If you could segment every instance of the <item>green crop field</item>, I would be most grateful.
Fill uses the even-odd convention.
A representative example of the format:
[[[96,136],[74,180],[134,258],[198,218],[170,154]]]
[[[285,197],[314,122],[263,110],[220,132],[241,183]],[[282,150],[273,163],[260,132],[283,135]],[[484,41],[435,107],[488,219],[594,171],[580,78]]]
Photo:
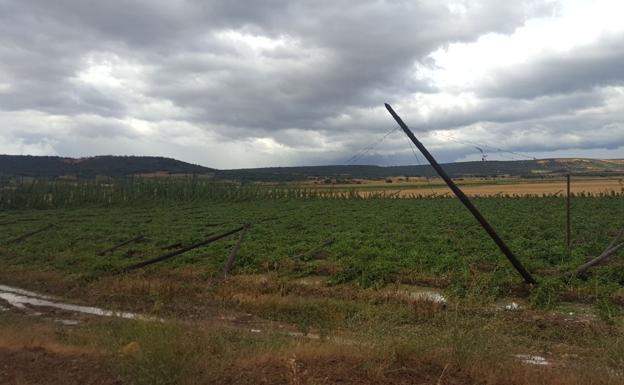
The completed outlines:
[[[138,313],[161,318],[126,320],[67,312],[18,289],[0,285],[0,353],[12,359],[67,361],[68,354],[54,351],[98,352],[71,356],[108,379],[106,368],[132,384],[257,383],[257,378],[283,378],[282,384],[327,383],[342,378],[354,378],[354,383],[559,384],[621,384],[624,346],[622,313],[624,274],[621,251],[604,264],[593,267],[583,279],[570,274],[590,257],[603,251],[623,226],[624,206],[621,195],[575,196],[572,202],[572,249],[569,257],[565,245],[565,199],[561,197],[480,197],[472,200],[539,283],[527,285],[457,198],[401,198],[373,195],[363,198],[349,191],[322,192],[286,186],[218,184],[195,179],[139,180],[87,182],[10,182],[0,189],[0,284],[41,292],[70,303]],[[178,250],[244,224],[251,224],[227,279],[222,279],[222,269],[240,235],[236,234],[143,268],[125,272],[126,267]],[[101,252],[142,235],[141,239],[106,253]],[[34,347],[46,349],[46,357],[33,358]],[[34,299],[39,306],[22,303]]]
[[[164,183],[164,188],[156,182],[81,185],[37,186],[13,190],[4,196],[5,209],[0,215],[0,255],[5,265],[51,270],[90,279],[118,273],[124,267],[165,253],[167,245],[188,245],[249,222],[252,227],[242,245],[233,273],[258,273],[275,272],[284,276],[329,275],[332,283],[353,282],[365,287],[379,287],[397,281],[423,283],[446,287],[455,294],[484,293],[493,298],[510,294],[514,285],[522,281],[506,259],[459,201],[453,198],[425,199],[348,199],[348,194],[326,199],[295,189],[262,189],[180,181]],[[603,250],[622,225],[624,206],[621,196],[603,197],[576,197],[573,202],[573,244],[571,256],[567,256],[565,245],[565,199],[556,197],[534,198],[476,198],[475,203],[525,265],[541,281],[561,280],[561,290],[581,287],[588,288],[590,298],[624,285],[624,266],[617,263],[596,267],[588,280],[559,279]],[[218,274],[237,236],[233,236],[146,268],[151,269],[194,268],[209,276]],[[140,235],[146,238],[101,257],[98,253],[114,245]],[[297,258],[329,238],[335,241],[322,250],[319,257]],[[17,243],[9,241],[49,224],[55,227]]]

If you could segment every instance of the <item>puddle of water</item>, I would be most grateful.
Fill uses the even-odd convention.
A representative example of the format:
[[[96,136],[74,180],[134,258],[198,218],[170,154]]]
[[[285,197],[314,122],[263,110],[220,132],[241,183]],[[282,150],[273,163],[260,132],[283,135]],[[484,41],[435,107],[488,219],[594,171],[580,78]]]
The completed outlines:
[[[307,338],[315,340],[318,340],[322,337],[318,334],[312,333],[292,332],[288,332],[287,335],[292,337],[303,338]]]
[[[56,319],[55,322],[68,326],[74,326],[79,324],[80,322],[77,320],[60,319]]]
[[[552,364],[543,357],[535,355],[523,354],[518,354],[514,356],[523,362],[523,363],[532,365],[547,366]]]
[[[95,307],[75,305],[61,302],[51,297],[9,286],[0,285],[0,298],[8,303],[15,308],[25,310],[29,308],[26,305],[37,307],[45,307],[58,309],[67,311],[77,313],[108,317],[117,317],[126,319],[143,320],[153,321],[158,319],[130,312],[121,312],[106,310]]]
[[[367,345],[370,344],[366,341],[360,341],[352,339],[342,337],[333,335],[335,336],[329,337],[331,341],[342,345]],[[297,338],[305,338],[313,340],[321,340],[322,336],[319,334],[313,333],[291,332],[287,332],[286,335]]]
[[[514,311],[522,309],[523,307],[519,305],[519,304],[515,302],[512,302],[503,306],[505,310]]]
[[[425,288],[416,286],[404,285],[400,285],[397,289],[390,291],[389,290],[389,294],[411,300],[420,301],[428,301],[436,303],[443,304],[447,303],[447,299],[441,293],[436,291],[429,288]]]
[[[293,281],[297,284],[304,286],[322,286],[326,284],[327,279],[326,277],[316,276],[311,276],[307,277],[304,277]]]
[[[23,295],[25,296],[51,300],[55,300],[55,298],[54,297],[41,294],[30,291],[25,290],[18,288],[13,287],[0,284],[0,292],[5,292]]]

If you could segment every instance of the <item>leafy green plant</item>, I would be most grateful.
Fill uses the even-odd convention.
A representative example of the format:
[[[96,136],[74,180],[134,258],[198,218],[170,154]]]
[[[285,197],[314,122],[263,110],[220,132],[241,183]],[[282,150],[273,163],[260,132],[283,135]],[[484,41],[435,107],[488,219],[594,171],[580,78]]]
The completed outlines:
[[[413,281],[449,285],[449,291],[455,295],[494,298],[508,294],[512,284],[520,279],[496,246],[457,201],[452,199],[389,199],[381,197],[366,199],[324,199],[319,195],[289,192],[282,186],[229,185],[199,180],[121,180],[111,187],[102,182],[69,183],[43,182],[0,191],[1,196],[13,195],[9,208],[0,211],[0,223],[5,223],[0,234],[0,257],[6,267],[46,270],[96,279],[135,263],[163,254],[163,247],[173,244],[190,244],[207,238],[208,234],[222,232],[246,223],[253,223],[244,241],[232,274],[250,274],[272,272],[289,275],[329,274],[334,283],[354,282],[364,287],[379,287],[407,276]],[[616,198],[576,197],[575,214],[584,218],[577,224],[572,258],[567,258],[561,245],[564,241],[561,207],[553,204],[554,198],[480,198],[474,202],[531,271],[547,271],[545,278],[557,276],[559,271],[571,270],[580,265],[586,256],[599,252],[610,240],[605,228],[618,228],[618,218],[624,217],[624,205]],[[235,239],[231,237],[146,268],[150,271],[190,268],[211,277],[220,271]],[[316,260],[293,262],[293,257],[331,238],[336,241],[323,250],[323,262],[332,269],[320,271]],[[600,286],[623,281],[622,267],[607,265],[595,269]],[[97,255],[100,251],[139,235],[145,235],[145,242],[120,249],[103,256]],[[54,228],[13,245],[6,242],[52,222],[56,224]],[[37,197],[50,191],[59,196],[50,205]],[[550,303],[543,289],[537,288],[540,303]],[[566,287],[581,287],[589,283],[574,280]],[[45,210],[35,209],[40,204]]]
[[[529,299],[530,304],[534,307],[540,309],[553,309],[560,303],[560,296],[563,285],[560,279],[556,278],[554,279],[543,279],[537,286],[532,289]]]

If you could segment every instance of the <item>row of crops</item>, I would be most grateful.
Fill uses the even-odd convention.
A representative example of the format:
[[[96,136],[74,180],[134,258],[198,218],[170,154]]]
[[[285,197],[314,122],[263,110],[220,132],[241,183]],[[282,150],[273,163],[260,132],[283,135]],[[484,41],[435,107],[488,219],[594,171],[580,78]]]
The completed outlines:
[[[427,199],[372,199],[383,195],[368,195],[368,199],[361,199],[357,191],[327,191],[276,186],[217,184],[199,180],[136,179],[101,182],[53,182],[11,183],[2,188],[0,198],[0,258],[7,267],[47,270],[93,278],[108,274],[163,254],[172,245],[191,245],[246,223],[253,225],[242,245],[234,267],[234,273],[277,273],[284,276],[330,275],[332,282],[355,282],[367,287],[399,282],[440,285],[459,295],[503,296],[511,293],[520,278],[489,237],[457,199],[451,197]],[[538,293],[544,293],[544,302],[549,304],[556,293],[574,294],[586,299],[604,298],[608,309],[612,309],[610,299],[624,284],[624,266],[619,257],[593,268],[587,281],[568,275],[591,258],[600,254],[623,226],[624,210],[622,195],[578,196],[572,202],[571,250],[566,248],[566,200],[560,196],[507,198],[502,196],[475,199],[475,204],[526,267],[540,282]],[[157,269],[190,268],[210,276],[218,274],[235,240],[229,239],[199,248],[153,268]],[[332,239],[319,256],[306,260],[297,257]],[[142,240],[102,256],[102,251],[135,237]]]
[[[75,274],[105,274],[165,253],[163,247],[174,244],[189,245],[249,222],[253,225],[242,245],[235,267],[236,273],[263,273],[275,270],[287,274],[307,275],[322,271],[331,272],[336,281],[355,281],[367,286],[395,281],[400,276],[446,277],[447,282],[473,284],[480,280],[489,289],[508,287],[521,279],[484,231],[457,199],[383,199],[341,200],[334,200],[165,203],[137,206],[67,208],[47,210],[0,210],[0,257],[6,265],[55,270]],[[492,198],[476,200],[477,206],[528,269],[540,279],[563,276],[603,250],[621,228],[624,209],[621,198],[577,198],[572,205],[572,250],[569,256],[565,246],[565,203],[560,197],[516,199]],[[160,269],[192,266],[210,273],[219,272],[236,238],[229,238],[190,252],[156,267]],[[624,284],[624,266],[615,257],[613,262],[592,270],[594,279],[587,282],[575,281],[574,285],[603,287]],[[293,258],[312,249],[329,238],[335,241],[323,249],[323,259],[302,262]],[[137,236],[144,236],[145,240],[120,249],[103,257],[97,255],[103,250]],[[18,243],[9,241],[49,225],[55,226]]]
[[[151,179],[139,178],[129,178],[103,182],[99,181],[83,181],[77,182],[36,180],[27,182],[15,182],[7,184],[0,189],[0,208],[51,208],[78,207],[91,204],[109,206],[149,202],[168,201],[188,202],[199,201],[238,201],[272,199],[299,199],[344,198],[355,197],[354,192],[323,191],[293,187],[277,186],[245,185],[207,181],[199,178],[155,178]]]
[[[127,205],[155,202],[199,202],[203,201],[226,202],[234,202],[264,200],[307,200],[330,199],[435,199],[453,198],[450,194],[435,195],[426,191],[404,195],[389,191],[369,191],[363,192],[357,189],[331,188],[309,188],[287,185],[242,184],[215,182],[200,178],[128,178],[103,181],[54,181],[40,180],[3,182],[0,186],[0,209],[36,209],[78,207],[86,205],[108,206]],[[512,198],[549,197],[549,194],[496,194],[492,197]],[[581,193],[576,195],[582,197],[617,197],[623,194],[614,191],[607,193]]]

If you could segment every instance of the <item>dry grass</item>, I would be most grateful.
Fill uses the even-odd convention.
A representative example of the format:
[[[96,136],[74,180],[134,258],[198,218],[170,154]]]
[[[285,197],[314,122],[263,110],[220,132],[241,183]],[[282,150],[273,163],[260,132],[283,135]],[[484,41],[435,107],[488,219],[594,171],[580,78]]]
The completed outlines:
[[[91,349],[75,345],[70,345],[60,342],[55,336],[54,329],[49,325],[36,324],[25,327],[18,327],[17,325],[3,326],[0,329],[0,349],[12,350],[15,351],[20,350],[43,349],[50,352],[62,354],[89,354],[95,352]]]
[[[0,334],[0,349],[7,348],[18,350],[37,348],[64,354],[89,354],[93,359],[104,360],[119,367],[127,380],[138,384],[283,384],[296,385],[319,384],[508,384],[515,385],[538,384],[572,385],[589,384],[617,384],[619,380],[597,370],[597,357],[586,356],[582,359],[574,354],[561,355],[568,348],[551,345],[547,358],[555,363],[547,367],[528,366],[514,359],[514,352],[535,353],[527,347],[518,348],[503,329],[513,323],[489,323],[463,314],[451,315],[452,311],[438,308],[425,302],[414,306],[413,311],[421,315],[420,322],[391,330],[366,331],[350,335],[348,343],[343,339],[314,340],[303,338],[291,338],[279,333],[264,329],[259,333],[216,323],[151,323],[116,320],[100,320],[60,333],[58,328],[41,323],[30,325],[3,323]],[[295,306],[286,296],[278,306]],[[455,319],[439,327],[434,325],[449,317]],[[44,362],[35,362],[30,370],[37,371]],[[619,350],[605,352],[617,358]],[[595,350],[587,353],[597,355],[601,354]],[[378,324],[379,329],[389,325]]]
[[[510,183],[485,184],[477,184],[459,185],[467,196],[494,196],[498,194],[505,195],[531,195],[554,194],[559,193],[560,196],[565,193],[567,183],[563,180],[547,181],[530,181],[524,180]],[[594,194],[601,193],[610,194],[611,192],[622,193],[624,188],[621,179],[613,179],[602,178],[598,179],[585,179],[573,180],[571,184],[571,192],[575,194],[586,193],[590,193]],[[440,195],[445,194],[452,195],[452,192],[446,187],[429,187],[426,183],[416,187],[408,185],[404,186],[398,185],[380,190],[369,189],[359,192],[364,196],[371,194],[383,192],[387,195],[391,195],[398,192],[398,197],[408,197],[415,194],[429,195],[434,194]]]
[[[185,322],[150,323],[119,320],[93,320],[67,331],[59,325],[20,323],[0,315],[0,347],[17,351],[36,347],[59,353],[84,354],[114,363],[128,379],[143,378],[136,383],[187,384],[364,384],[618,384],[622,378],[608,376],[607,371],[621,366],[624,355],[623,325],[620,319],[610,326],[596,319],[585,322],[568,321],[565,315],[533,310],[518,312],[496,311],[478,302],[452,302],[446,305],[402,296],[401,285],[382,290],[362,289],[349,285],[328,286],[323,279],[287,279],[274,276],[235,276],[218,287],[195,272],[179,270],[166,275],[149,274],[107,278],[84,284],[67,292],[80,293],[83,301],[109,301],[128,310],[147,307],[160,314],[179,315]],[[515,359],[513,354],[534,354],[546,356],[554,365],[546,367],[527,366]],[[326,338],[291,337],[287,333],[297,330]],[[213,318],[228,313],[243,315],[250,312],[249,317]],[[56,292],[57,288],[50,283],[47,292]],[[65,287],[69,284],[64,280],[58,287]]]

